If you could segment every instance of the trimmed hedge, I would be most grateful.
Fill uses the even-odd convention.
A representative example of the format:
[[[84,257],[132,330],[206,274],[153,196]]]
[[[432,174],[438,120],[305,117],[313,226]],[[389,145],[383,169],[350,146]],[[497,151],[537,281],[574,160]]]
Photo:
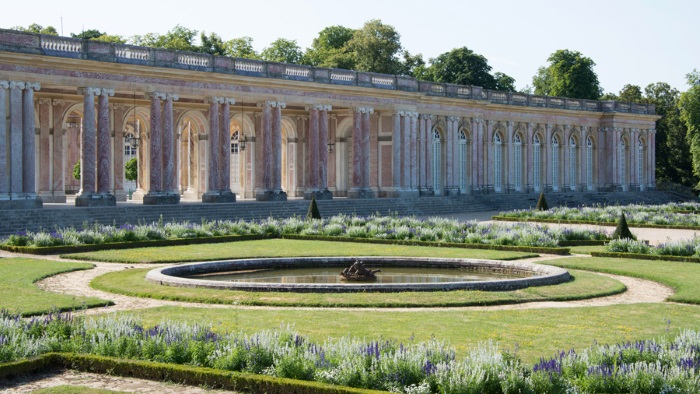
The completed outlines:
[[[626,258],[631,259],[654,260],[666,261],[700,263],[700,257],[684,256],[673,256],[667,255],[647,254],[629,253],[613,252],[597,252],[593,251],[590,252],[592,257]]]
[[[109,357],[68,353],[50,353],[35,358],[0,365],[0,378],[11,378],[18,375],[33,373],[49,369],[70,369],[79,371],[145,379],[159,381],[167,381],[192,386],[204,386],[210,388],[246,392],[277,394],[291,393],[296,394],[364,394],[381,393],[381,391],[360,389],[314,382],[272,377],[264,375],[219,370],[201,367],[120,359]]]
[[[216,243],[221,243],[241,241],[260,240],[274,238],[269,235],[234,235],[210,237],[186,238],[181,238],[161,240],[127,242],[98,244],[80,245],[67,245],[44,247],[18,246],[0,245],[0,250],[18,253],[41,255],[76,253],[115,249],[126,249],[147,247],[171,246]]]
[[[533,222],[565,224],[580,224],[604,226],[616,226],[617,222],[607,222],[595,221],[577,220],[557,219],[535,218],[522,218],[496,215],[491,217],[492,220],[514,222]],[[673,229],[700,230],[700,227],[696,226],[665,225],[641,223],[631,223],[630,227],[648,228]]]
[[[396,245],[419,246],[445,247],[454,248],[477,249],[526,252],[533,253],[540,253],[562,255],[569,255],[570,248],[556,247],[538,247],[482,244],[464,243],[434,242],[415,240],[407,240],[387,239],[365,238],[340,237],[326,236],[286,234],[280,237],[284,239],[311,240],[345,242],[359,243],[382,244]]]
[[[559,242],[559,246],[565,247],[578,246],[602,246],[608,243],[611,240],[571,240],[569,241],[561,241]]]

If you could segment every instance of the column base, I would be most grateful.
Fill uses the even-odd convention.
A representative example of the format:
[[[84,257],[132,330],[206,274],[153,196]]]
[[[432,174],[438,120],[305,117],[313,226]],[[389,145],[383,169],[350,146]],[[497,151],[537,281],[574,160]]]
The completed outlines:
[[[444,191],[444,196],[457,196],[460,194],[458,188],[450,187],[446,187]]]
[[[205,192],[202,196],[202,203],[232,203],[236,202],[236,195],[230,191],[211,191]]]
[[[9,199],[0,199],[0,210],[30,209],[39,209],[43,207],[43,202],[41,198],[36,196],[24,198],[20,197]]]
[[[199,198],[198,191],[194,189],[189,188],[187,189],[186,189],[182,195],[183,199],[192,200],[196,200]]]
[[[114,195],[110,194],[94,194],[92,193],[86,194],[85,193],[75,197],[75,206],[84,207],[116,206],[116,199]]]
[[[117,202],[124,202],[128,200],[128,192],[123,190],[115,190],[114,194]]]
[[[287,201],[287,194],[283,191],[280,190],[278,191],[261,190],[256,193],[256,201]]]
[[[143,197],[143,205],[168,205],[179,204],[180,200],[180,195],[175,192],[150,192]]]
[[[415,198],[420,196],[419,191],[414,189],[405,189],[403,190],[399,190],[395,192],[397,197],[400,198]]]
[[[319,190],[309,191],[304,192],[304,199],[307,200],[311,200],[313,197],[317,200],[332,200],[333,198],[333,194],[327,189],[323,190]]]
[[[426,187],[424,188],[420,188],[419,191],[419,196],[423,197],[435,196],[433,188]]]
[[[50,193],[51,192],[45,193],[41,193],[40,191],[39,196],[43,202],[44,203],[66,203],[66,198],[65,194],[62,193],[64,192],[54,194]]]
[[[143,190],[141,189],[137,189],[132,193],[131,198],[131,200],[134,201],[143,201],[145,194]]]
[[[348,198],[357,199],[369,199],[376,198],[376,193],[372,190],[368,188],[367,189],[353,188],[352,189],[348,191],[347,196]]]

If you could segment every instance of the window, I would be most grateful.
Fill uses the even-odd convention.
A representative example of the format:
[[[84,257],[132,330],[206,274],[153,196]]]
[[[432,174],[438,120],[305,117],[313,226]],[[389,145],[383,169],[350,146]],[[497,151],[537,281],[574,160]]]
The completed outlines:
[[[458,138],[459,140],[459,156],[458,160],[459,166],[459,184],[460,192],[465,192],[467,189],[467,139],[465,134],[463,130],[460,130]]]
[[[514,173],[514,186],[516,191],[522,191],[522,142],[521,138],[519,134],[515,134],[513,140],[513,151],[514,161],[513,165]]]
[[[551,178],[552,191],[558,191],[559,187],[559,142],[557,136],[552,136],[551,143],[551,174],[552,180]]]
[[[441,178],[440,176],[442,167],[441,160],[441,139],[439,131],[435,128],[433,135],[433,157],[432,164],[433,186],[434,192],[437,196],[442,194],[441,185]]]
[[[586,182],[588,190],[593,190],[593,145],[592,141],[589,136],[586,141]]]
[[[540,176],[541,172],[540,165],[541,161],[540,156],[541,158],[540,151],[540,139],[538,135],[535,135],[533,142],[533,185],[536,192],[540,191],[541,184],[541,180]]]
[[[569,165],[569,169],[570,189],[575,192],[576,188],[577,173],[576,168],[577,170],[576,162],[577,164],[576,149],[577,147],[575,139],[572,137],[570,137],[569,144],[569,154],[570,160]]]
[[[497,193],[501,191],[502,180],[501,176],[502,166],[502,143],[500,135],[496,133],[493,138],[494,146],[494,189]]]

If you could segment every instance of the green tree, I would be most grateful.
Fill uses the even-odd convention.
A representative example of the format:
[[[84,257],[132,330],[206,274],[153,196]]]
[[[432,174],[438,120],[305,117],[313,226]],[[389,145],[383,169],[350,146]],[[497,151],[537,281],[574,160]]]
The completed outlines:
[[[402,64],[400,58],[402,47],[400,40],[400,35],[393,26],[383,24],[380,20],[370,20],[364,24],[362,28],[354,32],[353,37],[346,44],[348,51],[351,52],[354,59],[354,66],[357,71],[371,72],[389,74],[399,74],[402,70]]]
[[[126,180],[131,181],[135,181],[137,180],[138,172],[138,162],[136,157],[135,157],[131,159],[125,164],[125,171],[124,175]]]
[[[243,37],[235,38],[226,42],[225,45],[225,55],[230,57],[252,59],[259,59],[260,57],[253,48],[252,43],[252,38],[245,36]]]
[[[403,58],[402,63],[399,74],[406,76],[410,76],[419,79],[424,79],[428,72],[428,69],[424,60],[422,54],[411,55],[408,51],[403,51],[402,58]]]
[[[227,49],[226,43],[224,43],[221,37],[217,33],[212,33],[207,36],[205,32],[200,32],[200,43],[198,51],[206,54],[222,56],[226,55]]]
[[[597,75],[593,69],[595,62],[577,51],[563,50],[558,50],[548,57],[549,66],[545,67],[540,67],[537,74],[533,78],[533,85],[535,89],[535,94],[551,96],[558,96],[574,98],[595,100],[600,98],[602,93]]]
[[[26,27],[18,26],[11,27],[12,30],[41,34],[58,36],[58,33],[55,27],[49,26],[44,27],[41,25],[34,23],[25,28]]]
[[[280,38],[273,42],[261,52],[261,59],[268,61],[286,63],[300,64],[303,56],[303,53],[298,45],[296,40],[289,40],[282,38]]]
[[[72,174],[75,180],[80,180],[81,176],[81,162],[80,160],[74,165]]]
[[[630,84],[624,85],[619,94],[619,101],[638,103],[647,103],[643,95],[642,90],[639,86]]]
[[[94,38],[93,41],[103,42],[107,43],[124,44],[128,41],[127,40],[121,36],[117,35],[110,35],[104,34],[104,35]]]
[[[191,51],[195,52],[199,51],[199,47],[194,42],[194,40],[197,35],[198,31],[186,28],[180,25],[176,25],[173,29],[169,30],[166,34],[162,35],[155,33],[148,33],[144,35],[138,35],[132,36],[129,40],[129,42],[135,45],[167,49],[172,50]]]
[[[436,82],[448,83],[464,85],[474,85],[489,89],[495,89],[497,85],[494,76],[490,74],[491,67],[485,57],[475,53],[466,47],[456,48],[440,55],[437,58],[429,60],[431,64],[428,72],[429,80]]]
[[[504,73],[500,72],[496,72],[494,75],[495,82],[496,84],[495,89],[503,91],[516,92],[515,83],[515,79]]]
[[[354,57],[346,45],[353,37],[355,31],[356,30],[338,25],[324,28],[313,41],[311,47],[306,50],[303,61],[306,64],[319,67],[349,69],[354,69]]]
[[[700,179],[700,73],[695,69],[685,77],[690,87],[687,92],[682,93],[679,102],[680,114],[680,118],[684,123],[687,129],[687,138],[690,145],[690,151],[692,158],[692,162],[693,174]],[[695,183],[695,188],[700,190],[700,183]]]
[[[106,34],[96,29],[90,29],[82,32],[78,34],[70,33],[71,37],[75,38],[88,39],[94,39],[102,36]]]

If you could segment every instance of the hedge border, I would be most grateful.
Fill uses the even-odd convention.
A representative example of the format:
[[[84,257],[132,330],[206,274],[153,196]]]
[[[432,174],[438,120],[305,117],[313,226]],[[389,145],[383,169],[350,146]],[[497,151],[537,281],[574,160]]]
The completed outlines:
[[[552,219],[538,218],[522,218],[503,216],[496,215],[491,218],[492,220],[514,222],[531,222],[569,224],[581,224],[603,226],[616,226],[616,222],[587,221],[583,220]],[[663,225],[639,223],[629,223],[629,227],[648,228],[671,229],[700,230],[700,226]]]
[[[315,236],[291,234],[287,234],[280,237],[284,239],[299,240],[313,240],[360,243],[399,245],[414,246],[425,246],[454,248],[477,249],[526,252],[533,253],[540,253],[562,255],[569,255],[570,249],[562,247],[535,247],[521,246],[499,245],[465,243],[433,242],[414,240],[380,239],[370,238],[339,237],[327,236]]]
[[[700,257],[684,256],[659,255],[651,254],[626,253],[618,252],[597,252],[593,251],[590,252],[592,257],[626,258],[633,259],[651,260],[666,261],[681,262],[700,263]]]
[[[233,242],[276,238],[274,236],[260,235],[232,235],[211,237],[183,238],[160,240],[125,242],[83,245],[66,245],[46,247],[18,246],[0,245],[0,250],[4,250],[10,252],[39,255],[60,254],[64,254],[97,251],[115,249],[128,249],[146,247],[170,246]]]
[[[18,375],[28,374],[51,369],[68,369],[86,372],[161,381],[167,381],[192,386],[197,386],[241,392],[263,392],[271,394],[362,394],[385,393],[380,391],[339,386],[324,383],[273,377],[249,373],[219,370],[208,368],[134,360],[128,360],[109,357],[68,353],[49,353],[38,357],[0,365],[0,378],[10,379]]]
[[[608,240],[578,240],[564,241],[560,241],[559,244],[561,247],[584,246],[602,246],[607,244],[611,240],[607,239]]]

